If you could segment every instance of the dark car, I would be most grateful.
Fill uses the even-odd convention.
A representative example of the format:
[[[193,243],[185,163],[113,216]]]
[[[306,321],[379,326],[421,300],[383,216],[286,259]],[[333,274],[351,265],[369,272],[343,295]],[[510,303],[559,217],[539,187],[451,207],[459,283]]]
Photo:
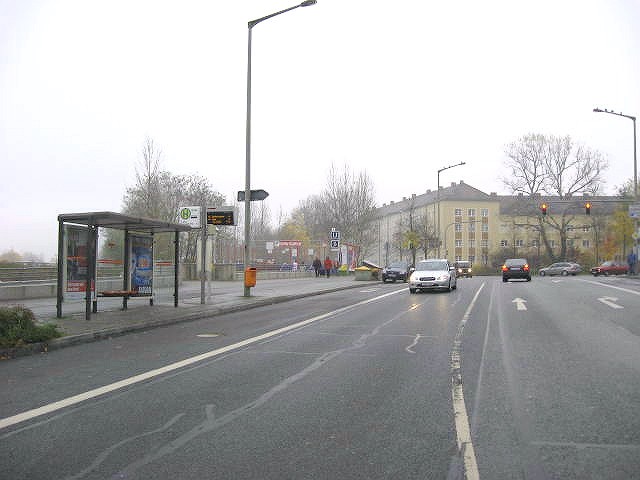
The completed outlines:
[[[557,262],[550,265],[539,270],[539,275],[542,276],[549,275],[547,276],[560,275],[564,276],[571,275],[575,275],[581,272],[581,268],[579,264],[568,262]]]
[[[459,261],[454,264],[456,271],[456,276],[461,277],[472,278],[472,267],[470,261]]]
[[[595,276],[602,275],[606,276],[611,275],[628,274],[628,265],[620,262],[612,261],[605,261],[599,266],[591,268],[591,273]]]
[[[410,274],[410,265],[406,262],[401,261],[397,262],[393,262],[382,270],[382,279],[383,283],[390,281],[394,282],[398,280],[402,280],[403,282],[407,282],[409,278]]]
[[[523,258],[518,258],[514,259],[506,259],[501,269],[502,271],[502,279],[504,283],[511,279],[524,279],[527,281],[531,281],[531,277],[530,268],[527,260]]]

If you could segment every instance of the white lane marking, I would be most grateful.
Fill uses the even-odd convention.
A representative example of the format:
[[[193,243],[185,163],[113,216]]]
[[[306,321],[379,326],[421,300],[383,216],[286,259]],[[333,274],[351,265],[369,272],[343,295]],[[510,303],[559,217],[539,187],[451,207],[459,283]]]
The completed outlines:
[[[196,336],[200,338],[214,338],[219,336],[219,334],[197,334]]]
[[[617,297],[599,297],[598,300],[602,303],[612,308],[617,309],[623,309],[624,307],[615,303],[618,299]]]
[[[526,304],[525,306],[526,300],[523,299],[518,297],[512,300],[512,303],[516,303],[516,307],[518,311],[519,310],[526,311],[527,309]]]
[[[578,280],[587,283],[589,283],[600,286],[605,286],[609,288],[615,289],[636,295],[640,295],[640,291],[632,290],[627,288],[616,286],[601,282],[595,281],[578,279]]]
[[[484,281],[477,291],[466,311],[459,325],[450,357],[453,407],[456,432],[456,438],[459,452],[462,456],[465,476],[465,480],[479,480],[479,472],[473,444],[472,442],[469,421],[463,393],[463,388],[461,371],[462,339],[464,328],[469,318],[471,312],[485,284]]]
[[[375,289],[369,289],[361,290],[358,292],[363,293],[371,293],[376,291],[379,289],[373,288]]]
[[[417,334],[414,339],[412,343],[409,346],[405,347],[405,349],[408,353],[412,353],[414,354],[416,353],[413,349],[412,351],[412,347],[416,346],[418,342],[421,337],[421,334]]]
[[[0,430],[8,427],[88,400],[144,381],[179,369],[261,341],[308,325],[323,319],[343,313],[354,308],[374,302],[383,298],[403,292],[403,290],[397,290],[349,305],[266,333],[198,355],[152,370],[97,388],[8,417],[0,419]]]

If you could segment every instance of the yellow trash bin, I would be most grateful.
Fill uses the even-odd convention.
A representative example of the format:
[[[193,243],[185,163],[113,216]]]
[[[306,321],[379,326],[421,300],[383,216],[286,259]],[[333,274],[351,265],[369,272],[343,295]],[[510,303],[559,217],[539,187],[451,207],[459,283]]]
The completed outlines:
[[[253,267],[249,267],[245,269],[244,282],[245,287],[255,287],[256,284],[257,268]]]

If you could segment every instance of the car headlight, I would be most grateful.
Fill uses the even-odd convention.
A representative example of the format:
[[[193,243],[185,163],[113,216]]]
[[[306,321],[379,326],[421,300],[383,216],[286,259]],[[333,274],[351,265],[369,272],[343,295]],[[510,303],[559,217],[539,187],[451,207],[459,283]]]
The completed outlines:
[[[462,273],[462,268],[459,268],[458,271],[458,273]]]
[[[445,281],[449,279],[449,274],[442,274],[437,280],[441,281]]]

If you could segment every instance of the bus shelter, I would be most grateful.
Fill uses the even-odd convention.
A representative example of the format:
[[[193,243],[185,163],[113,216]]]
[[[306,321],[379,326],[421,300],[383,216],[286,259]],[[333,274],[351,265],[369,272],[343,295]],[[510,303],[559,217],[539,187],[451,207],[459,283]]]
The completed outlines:
[[[150,279],[153,273],[153,259],[152,246],[154,234],[174,232],[174,306],[178,307],[179,243],[179,232],[190,231],[191,226],[145,218],[130,216],[112,212],[58,214],[58,225],[57,301],[56,306],[57,318],[61,318],[66,285],[67,290],[84,296],[86,320],[90,320],[91,314],[97,312],[97,296],[111,296],[122,297],[122,308],[127,310],[127,300],[133,296],[146,296],[150,298],[150,305],[153,305],[152,287]],[[123,270],[122,289],[98,292],[97,275],[98,230],[100,227],[120,230],[124,231]],[[68,248],[73,241],[73,249]],[[137,256],[132,262],[132,254]]]

